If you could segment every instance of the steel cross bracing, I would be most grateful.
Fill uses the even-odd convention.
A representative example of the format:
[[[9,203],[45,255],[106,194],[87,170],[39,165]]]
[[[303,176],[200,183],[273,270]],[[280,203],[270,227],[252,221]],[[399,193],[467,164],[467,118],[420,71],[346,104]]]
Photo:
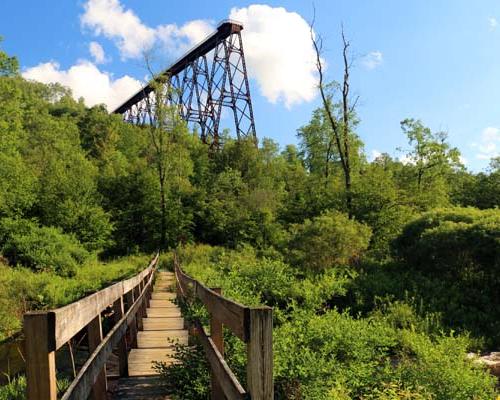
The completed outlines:
[[[183,120],[198,124],[200,131],[201,139],[216,149],[220,144],[220,123],[224,109],[231,109],[237,138],[251,138],[257,142],[253,112],[241,34],[242,25],[228,20],[220,24],[214,33],[180,59],[162,74],[165,82],[161,84],[166,96],[155,96],[153,88],[149,85],[142,89],[114,111],[123,115],[124,120],[139,125],[154,123],[154,107],[155,98],[166,98],[165,102],[176,107]]]

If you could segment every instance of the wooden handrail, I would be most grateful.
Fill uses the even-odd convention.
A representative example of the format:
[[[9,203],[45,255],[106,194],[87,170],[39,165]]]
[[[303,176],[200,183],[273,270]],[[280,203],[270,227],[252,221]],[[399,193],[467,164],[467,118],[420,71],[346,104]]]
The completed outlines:
[[[112,351],[113,347],[115,347],[126,332],[127,328],[133,323],[136,314],[144,299],[146,291],[143,291],[123,317],[118,321],[104,339],[89,357],[63,396],[61,400],[73,400],[86,399],[90,393],[94,383]],[[146,285],[146,288],[152,285],[154,277],[152,273]]]
[[[273,364],[272,341],[272,307],[247,307],[224,297],[186,274],[181,268],[176,254],[174,254],[174,265],[177,288],[177,292],[184,300],[188,301],[195,297],[201,300],[211,316],[211,337],[207,336],[202,325],[197,319],[194,323],[194,329],[204,349],[212,371],[212,399],[220,399],[222,394],[229,400],[241,400],[249,397],[253,400],[272,400],[274,396],[273,391]],[[216,329],[218,337],[214,337],[213,325],[224,324],[234,334],[247,343],[247,391],[245,391],[225,362],[223,355],[222,329]],[[215,344],[220,342],[220,348]]]
[[[28,400],[53,400],[57,399],[56,378],[55,351],[86,326],[89,333],[89,350],[93,352],[73,382],[63,398],[68,399],[85,399],[92,390],[96,391],[98,380],[104,378],[104,382],[99,382],[100,393],[93,393],[93,398],[104,399],[106,386],[104,365],[113,347],[118,345],[119,350],[125,348],[125,353],[121,352],[119,356],[120,370],[122,374],[126,373],[127,358],[124,336],[128,326],[135,322],[136,316],[139,310],[144,310],[143,304],[151,292],[151,286],[159,257],[157,253],[148,267],[132,278],[119,282],[69,305],[55,310],[25,313],[23,327],[26,340],[26,366],[28,393]],[[116,314],[120,314],[118,320],[112,329],[102,341],[102,330],[100,322],[100,313],[112,303]],[[133,291],[140,294],[129,308],[123,316],[123,297],[129,294]],[[92,342],[96,345],[91,345],[90,333],[92,333]]]

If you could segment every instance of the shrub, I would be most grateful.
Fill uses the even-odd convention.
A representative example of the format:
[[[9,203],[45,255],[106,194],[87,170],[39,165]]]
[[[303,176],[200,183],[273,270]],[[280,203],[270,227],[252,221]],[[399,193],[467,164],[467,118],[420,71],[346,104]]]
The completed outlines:
[[[440,209],[428,212],[406,225],[400,237],[394,242],[393,247],[396,256],[411,267],[425,272],[437,277],[444,277],[453,280],[474,280],[486,282],[492,279],[497,282],[500,269],[500,210],[480,210],[472,208],[454,208],[452,209]]]
[[[174,356],[178,363],[167,364],[162,362],[155,362],[154,368],[160,373],[164,385],[169,394],[172,394],[172,399],[181,400],[187,399],[192,400],[206,400],[210,399],[210,378],[209,367],[204,350],[200,343],[196,343],[193,347],[176,343],[174,346],[175,351]]]
[[[10,380],[8,384],[0,387],[0,400],[26,400],[26,380],[25,376],[20,376],[11,380]]]
[[[74,237],[63,233],[60,229],[53,227],[40,227],[33,221],[22,219],[13,219],[5,218],[0,221],[0,245],[1,252],[9,261],[12,265],[20,264],[35,270],[53,271],[62,276],[70,276],[74,274],[77,267],[90,258],[90,253],[84,249]]]
[[[371,232],[369,227],[356,221],[349,219],[347,215],[336,211],[329,211],[311,220],[306,219],[303,224],[292,226],[292,237],[288,245],[290,253],[288,257],[292,263],[312,271],[319,272],[338,265],[346,265],[359,259],[363,252],[368,248]]]
[[[469,343],[466,337],[447,336],[442,334],[434,337],[408,329],[399,329],[390,325],[382,318],[367,318],[357,319],[347,314],[330,311],[323,315],[314,315],[303,313],[294,313],[290,321],[275,329],[274,338],[276,390],[279,399],[301,398],[312,399],[397,399],[401,398],[443,400],[490,399],[495,398],[495,379],[465,357],[466,350]]]

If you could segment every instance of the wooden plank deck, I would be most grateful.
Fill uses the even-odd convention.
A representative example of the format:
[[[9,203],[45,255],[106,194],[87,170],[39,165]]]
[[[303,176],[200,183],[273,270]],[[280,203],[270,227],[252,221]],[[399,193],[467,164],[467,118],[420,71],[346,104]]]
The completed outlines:
[[[161,382],[158,376],[146,376],[144,377],[138,377],[120,378],[118,381],[118,387],[113,396],[113,400],[142,400],[146,399],[151,400],[170,400],[169,396],[165,394],[165,389],[161,386]]]
[[[161,361],[168,364],[175,362],[173,345],[173,341],[187,344],[188,334],[184,327],[184,320],[181,315],[180,309],[171,301],[175,299],[174,286],[174,274],[169,272],[160,272],[155,283],[149,308],[145,311],[147,316],[143,319],[143,330],[138,332],[137,339],[137,348],[132,349],[128,356],[128,378],[121,378],[118,382],[118,387],[114,395],[113,399],[148,399],[163,400],[168,398],[163,392],[157,371],[153,367],[153,361]]]

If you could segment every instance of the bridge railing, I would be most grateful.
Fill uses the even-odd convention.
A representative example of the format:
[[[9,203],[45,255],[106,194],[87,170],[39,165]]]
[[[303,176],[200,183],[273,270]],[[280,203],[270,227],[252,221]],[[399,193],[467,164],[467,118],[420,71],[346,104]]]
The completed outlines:
[[[142,319],[145,315],[152,290],[152,285],[159,257],[158,253],[147,268],[132,278],[119,282],[67,306],[48,311],[30,312],[24,315],[23,327],[25,338],[27,389],[27,400],[56,400],[57,396],[55,352],[82,330],[86,328],[90,355],[62,397],[65,400],[73,399],[78,400],[85,399],[91,394],[93,399],[106,399],[107,386],[105,365],[114,347],[118,347],[118,355],[120,376],[126,376],[128,372],[127,357],[127,344],[125,335],[128,329],[133,342],[137,338],[137,329],[142,329]],[[108,334],[103,338],[101,313],[111,305],[113,309],[114,325]]]
[[[210,315],[210,337],[206,334],[205,329],[199,321],[194,321],[194,332],[198,336],[203,347],[211,369],[211,399],[241,400],[250,398],[254,400],[270,400],[274,399],[273,390],[273,362],[272,339],[272,307],[248,307],[223,297],[219,288],[209,288],[186,274],[180,266],[177,256],[174,255],[174,262],[177,291],[177,297],[189,301],[196,297],[202,302]],[[224,359],[223,326],[227,327],[230,331],[247,344],[247,365],[246,384],[248,392],[245,390],[229,367]]]

